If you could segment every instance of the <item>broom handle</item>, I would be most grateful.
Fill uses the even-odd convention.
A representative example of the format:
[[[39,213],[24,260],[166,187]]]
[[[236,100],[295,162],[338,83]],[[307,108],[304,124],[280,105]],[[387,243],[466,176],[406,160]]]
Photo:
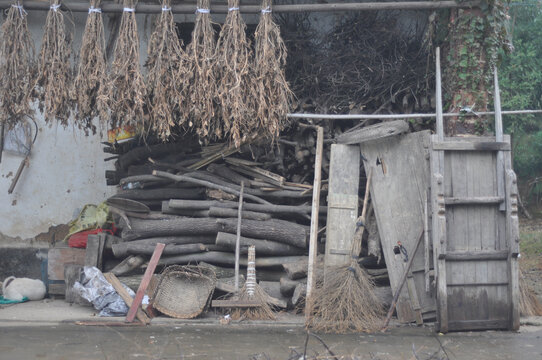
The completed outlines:
[[[394,296],[384,324],[381,330],[385,331],[390,321],[392,316],[400,294],[409,272],[411,266],[422,239],[425,231],[423,229],[419,236],[415,245],[414,250],[410,255],[409,259],[401,279],[399,283],[399,286]]]
[[[238,213],[237,231],[236,235],[235,256],[235,292],[237,296],[239,293],[239,273],[240,251],[240,247],[241,227],[242,211],[243,199],[244,183],[242,180],[241,185],[239,198]]]

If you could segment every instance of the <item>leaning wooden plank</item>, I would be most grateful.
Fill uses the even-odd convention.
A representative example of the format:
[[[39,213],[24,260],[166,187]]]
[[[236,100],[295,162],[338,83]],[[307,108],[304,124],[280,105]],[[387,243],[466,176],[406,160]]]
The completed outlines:
[[[126,322],[132,322],[136,315],[138,309],[141,304],[144,295],[153,274],[159,261],[164,248],[166,244],[158,243],[152,256],[150,260],[144,275],[141,283],[135,297],[126,317]]]
[[[104,276],[108,282],[112,285],[115,290],[121,297],[128,307],[132,307],[133,299],[122,285],[118,278],[112,273],[103,273]],[[136,317],[144,324],[149,324],[151,320],[144,312],[142,309],[138,308],[136,313]]]
[[[399,240],[410,255],[413,250],[414,245],[419,229],[423,228],[424,210],[424,198],[429,185],[430,173],[428,159],[430,144],[430,131],[423,131],[400,136],[367,142],[360,144],[361,152],[365,157],[364,164],[366,170],[373,169],[371,188],[371,197],[377,222],[391,287],[395,294],[405,265],[404,259],[401,255],[396,257],[393,250]],[[425,292],[425,275],[422,271],[414,273],[414,281],[424,317],[429,316],[435,316],[435,300],[430,293]],[[408,290],[404,287],[399,296],[396,309],[399,321],[404,322],[416,321],[416,314],[412,307]],[[424,256],[425,251],[420,251],[415,255],[413,269],[424,269]]]
[[[248,238],[249,237],[240,237],[240,246],[245,248],[249,246],[254,245],[258,254],[262,255],[277,256],[300,255],[305,255],[307,250],[295,247],[290,245],[268,240]],[[236,239],[235,235],[227,233],[219,232],[216,238],[216,244],[230,250],[234,250]],[[242,251],[242,253],[246,253],[246,251]]]
[[[381,139],[397,135],[408,132],[409,127],[406,121],[402,120],[398,120],[394,121],[390,121],[366,127],[349,132],[342,133],[337,138],[337,143],[342,144],[358,144],[373,140]]]
[[[331,149],[328,202],[328,211],[326,231],[325,272],[329,269],[349,264],[351,257],[352,242],[356,227],[356,220],[358,216],[358,195],[360,164],[360,151],[358,146],[338,144],[332,144]]]

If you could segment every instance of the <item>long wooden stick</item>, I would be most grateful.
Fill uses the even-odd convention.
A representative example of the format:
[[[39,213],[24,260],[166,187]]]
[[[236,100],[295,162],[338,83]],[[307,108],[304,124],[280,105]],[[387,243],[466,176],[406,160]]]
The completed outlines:
[[[118,278],[112,273],[104,273],[103,275],[109,283],[113,286],[115,290],[121,297],[124,301],[128,307],[131,307],[133,303],[133,299],[122,285]],[[141,322],[145,324],[149,324],[151,320],[143,311],[143,310],[138,307],[137,309],[136,316]]]
[[[144,294],[150,282],[152,276],[155,270],[164,248],[166,244],[158,243],[148,265],[131,306],[127,314],[125,321],[128,322],[133,322],[134,319],[137,313],[137,311],[143,299]]]
[[[311,222],[309,244],[309,253],[307,279],[306,301],[306,305],[305,309],[307,318],[310,315],[311,307],[311,296],[315,281],[315,264],[317,256],[317,247],[318,227],[319,209],[321,182],[321,173],[323,152],[324,132],[323,127],[317,127],[317,136],[315,162],[313,193],[312,203]]]
[[[400,294],[403,286],[406,280],[417,251],[423,237],[424,232],[423,229],[417,240],[415,245],[414,250],[410,255],[409,260],[407,264],[401,279],[399,283],[399,287],[398,287],[394,296],[384,324],[382,328],[382,331],[386,330],[387,326],[388,326],[394,311]]]
[[[235,291],[236,297],[239,293],[239,273],[240,251],[241,225],[242,215],[243,197],[244,187],[244,183],[242,180],[239,198],[238,212],[237,229],[236,235],[235,254]]]

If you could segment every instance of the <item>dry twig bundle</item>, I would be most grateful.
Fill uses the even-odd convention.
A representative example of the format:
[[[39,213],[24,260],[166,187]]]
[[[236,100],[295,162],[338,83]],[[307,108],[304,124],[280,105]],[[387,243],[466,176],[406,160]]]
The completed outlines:
[[[247,280],[240,292],[238,300],[243,301],[254,301],[260,304],[256,307],[240,308],[236,308],[232,314],[232,319],[237,320],[237,319],[260,320],[272,320],[276,318],[271,307],[266,300],[266,293],[256,282],[255,257],[255,246],[250,246],[248,250]]]
[[[208,140],[211,138],[221,138],[223,133],[220,123],[215,114],[217,90],[216,61],[215,51],[216,47],[215,32],[212,26],[209,9],[210,4],[210,0],[198,0],[197,5],[198,9],[191,41],[187,48],[187,56],[188,60],[185,75],[182,80],[183,96],[183,112],[189,114],[190,120],[189,127],[194,127],[201,140]]]
[[[373,290],[374,284],[364,270],[358,265],[357,261],[352,260],[350,265],[327,271],[324,283],[317,286],[311,296],[311,315],[306,324],[318,332],[346,333],[351,332],[370,332],[379,330],[382,325],[383,307]]]
[[[9,130],[26,116],[32,114],[30,106],[32,93],[35,85],[36,71],[35,52],[33,40],[28,29],[26,13],[20,4],[16,5],[12,5],[7,12],[7,17],[1,28],[0,45],[0,123],[5,124]]]
[[[520,280],[519,284],[520,292],[520,312],[522,316],[542,316],[542,305],[525,280],[523,273],[522,273],[520,269],[519,276]]]
[[[107,118],[108,113],[107,100],[107,86],[108,82],[107,73],[107,62],[105,54],[105,43],[104,26],[100,7],[100,0],[91,0],[80,52],[80,58],[77,73],[72,90],[72,98],[78,108],[74,114],[75,120],[78,126],[86,131],[91,130],[96,134],[96,127],[92,122],[93,118],[99,116],[101,125]]]
[[[286,63],[287,51],[280,34],[280,29],[276,23],[272,20],[271,5],[271,0],[263,0],[260,20],[255,33],[255,62],[254,66],[257,79],[257,118],[260,122],[260,129],[265,132],[268,137],[274,140],[278,138],[281,130],[285,128],[288,123],[287,119],[287,115],[293,100],[293,94],[286,80],[284,70]]]
[[[218,90],[218,97],[221,108],[224,136],[228,136],[237,148],[242,142],[246,141],[253,132],[257,132],[259,125],[255,116],[256,100],[254,96],[257,86],[254,75],[251,69],[252,62],[251,60],[252,54],[250,41],[246,38],[246,26],[239,12],[239,0],[228,0],[229,11],[221,31],[217,45],[217,64],[220,75]]]
[[[50,9],[47,15],[39,58],[38,92],[39,108],[44,114],[45,120],[49,123],[56,118],[63,126],[67,126],[72,109],[73,104],[70,97],[70,90],[73,78],[73,73],[70,62],[71,50],[71,35],[67,33],[63,14],[60,10],[60,5],[59,0],[51,0],[50,5]]]
[[[139,41],[135,10],[136,1],[132,0],[124,0],[124,9],[121,20],[120,28],[114,51],[114,58],[111,70],[111,82],[109,86],[109,96],[111,115],[111,127],[114,128],[124,126],[136,126],[141,125],[144,129],[145,125],[145,109],[147,98],[147,93],[144,81],[140,69]]]
[[[187,118],[181,113],[180,103],[182,95],[180,89],[182,74],[186,65],[186,55],[177,34],[170,6],[170,0],[163,0],[162,5],[162,11],[150,40],[148,51],[148,59],[146,65],[149,69],[148,76],[148,92],[149,96],[151,127],[163,141],[167,140],[171,134],[171,130],[178,121],[182,122]]]

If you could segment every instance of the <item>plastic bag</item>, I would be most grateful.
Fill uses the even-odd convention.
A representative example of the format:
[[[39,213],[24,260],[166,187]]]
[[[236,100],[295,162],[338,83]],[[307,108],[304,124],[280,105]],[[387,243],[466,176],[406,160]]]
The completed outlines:
[[[85,266],[83,278],[81,283],[77,282],[74,285],[74,291],[92,304],[96,310],[100,310],[99,316],[125,316],[129,309],[124,301],[109,282],[105,278],[100,270],[95,267],[91,267]],[[136,295],[132,290],[123,284],[122,284],[132,298]]]

